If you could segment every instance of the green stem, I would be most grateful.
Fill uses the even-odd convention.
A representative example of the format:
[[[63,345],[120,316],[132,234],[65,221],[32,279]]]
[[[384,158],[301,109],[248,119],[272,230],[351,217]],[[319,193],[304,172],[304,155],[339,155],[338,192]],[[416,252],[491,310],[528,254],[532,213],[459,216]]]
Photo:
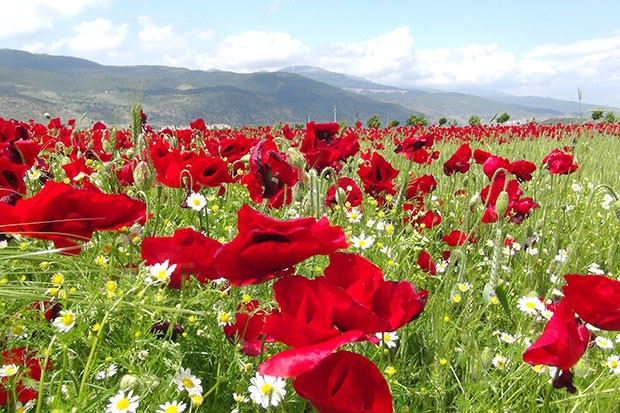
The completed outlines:
[[[87,381],[96,358],[98,348],[103,339],[104,333],[104,329],[109,319],[112,312],[122,300],[121,296],[110,308],[104,315],[102,320],[94,342],[91,348],[83,374],[77,397],[77,405],[81,407]],[[131,289],[128,293],[131,293]]]
[[[51,352],[53,346],[58,336],[54,335],[51,340],[47,348],[45,353],[45,357],[43,363],[41,367],[41,374],[39,383],[38,394],[37,402],[36,413],[40,413],[42,407],[43,401],[43,387],[47,370],[47,366]]]

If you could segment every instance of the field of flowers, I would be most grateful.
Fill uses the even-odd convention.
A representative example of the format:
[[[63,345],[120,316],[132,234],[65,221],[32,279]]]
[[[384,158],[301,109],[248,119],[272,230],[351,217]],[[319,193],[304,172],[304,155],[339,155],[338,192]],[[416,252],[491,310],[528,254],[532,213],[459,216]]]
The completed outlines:
[[[620,244],[615,240],[620,226],[619,124],[366,128],[309,122],[304,129],[283,125],[211,131],[200,118],[187,127],[153,130],[139,110],[132,126],[116,130],[99,122],[86,127],[52,118],[47,124],[0,119],[0,310],[1,316],[0,402],[7,412],[313,412],[415,412],[618,411],[620,378]]]

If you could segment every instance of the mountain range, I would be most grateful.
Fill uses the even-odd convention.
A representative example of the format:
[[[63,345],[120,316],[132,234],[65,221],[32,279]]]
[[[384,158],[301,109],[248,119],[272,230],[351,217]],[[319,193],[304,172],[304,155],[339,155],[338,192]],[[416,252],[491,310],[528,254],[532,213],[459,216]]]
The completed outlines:
[[[0,117],[42,121],[44,112],[62,119],[78,119],[82,122],[102,121],[109,126],[126,127],[129,123],[130,106],[140,102],[152,126],[185,125],[197,118],[202,118],[208,123],[223,123],[235,126],[283,123],[302,124],[310,120],[324,122],[336,120],[352,123],[356,120],[364,121],[376,113],[384,123],[397,119],[402,125],[411,114],[423,115],[432,123],[443,117],[462,124],[472,115],[479,115],[484,122],[490,120],[495,114],[507,112],[515,119],[579,117],[580,113],[600,106],[544,98],[501,95],[484,97],[471,94],[415,89],[406,89],[376,84],[368,80],[309,66],[289,67],[277,72],[238,73],[215,70],[205,71],[163,66],[107,66],[79,58],[32,53],[0,48]]]

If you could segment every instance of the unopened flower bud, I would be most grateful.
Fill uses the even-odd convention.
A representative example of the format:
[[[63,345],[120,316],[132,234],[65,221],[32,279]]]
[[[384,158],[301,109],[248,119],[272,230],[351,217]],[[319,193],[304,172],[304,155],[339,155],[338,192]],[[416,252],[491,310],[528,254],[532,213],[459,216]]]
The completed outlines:
[[[305,167],[305,159],[304,157],[299,150],[293,147],[289,147],[286,151],[287,157],[287,159],[291,166],[292,166],[298,169],[301,169]]]
[[[508,208],[509,196],[507,192],[505,191],[501,191],[497,198],[497,199],[495,204],[498,217],[502,217],[505,215]]]
[[[130,390],[135,388],[140,384],[137,376],[130,374],[125,374],[121,379],[120,381],[119,388],[124,391]]]
[[[135,186],[142,191],[146,191],[151,188],[155,181],[155,177],[151,169],[148,164],[144,161],[140,161],[135,167],[133,171],[133,175]]]

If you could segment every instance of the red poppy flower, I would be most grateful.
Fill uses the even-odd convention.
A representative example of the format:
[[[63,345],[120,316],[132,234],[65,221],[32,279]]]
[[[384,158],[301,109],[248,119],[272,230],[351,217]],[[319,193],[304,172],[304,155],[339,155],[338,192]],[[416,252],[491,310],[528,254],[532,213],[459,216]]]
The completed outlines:
[[[280,279],[273,284],[274,296],[280,307],[280,311],[269,316],[264,330],[271,338],[295,348],[302,347],[322,342],[339,335],[340,331],[334,326],[333,313],[333,307],[334,297],[326,283],[324,278],[308,279],[302,276],[291,276]]]
[[[29,381],[34,380],[39,381],[41,378],[41,366],[36,357],[36,351],[31,351],[25,348],[21,347],[6,351],[1,354],[1,361],[3,365],[12,364],[19,366],[18,379],[14,389],[17,396],[17,400],[12,400],[12,392],[7,389],[6,384],[7,378],[3,377],[0,381],[0,405],[14,404],[18,401],[24,403],[37,398],[38,394],[37,390],[24,384],[23,380],[27,375]],[[51,368],[51,363],[48,361],[46,369]]]
[[[429,273],[431,275],[436,275],[437,271],[436,270],[436,265],[429,253],[424,250],[422,250],[419,255],[416,263],[422,271]]]
[[[567,280],[567,285],[563,287],[564,299],[567,303],[579,316],[585,322],[591,324],[598,328],[605,330],[620,331],[620,281],[614,280],[602,275],[589,275],[567,274],[563,277]]]
[[[398,176],[399,171],[392,166],[385,158],[378,153],[374,152],[368,162],[359,166],[358,174],[364,185],[364,191],[368,194],[375,197],[379,197],[385,194],[394,195],[396,192],[394,188],[395,185],[392,181]]]
[[[443,168],[444,174],[447,176],[451,176],[455,172],[466,173],[470,168],[470,163],[472,155],[472,151],[468,143],[465,143],[460,146],[450,158],[444,163]]]
[[[549,170],[550,174],[570,174],[576,171],[578,165],[574,163],[573,155],[563,152],[559,149],[555,149],[550,153],[544,157],[542,162],[544,167]]]
[[[346,351],[340,351],[332,354],[323,360],[313,369],[298,376],[293,382],[293,386],[298,395],[309,401],[320,413],[349,413],[356,412],[389,413],[393,412],[392,397],[387,382],[375,364],[359,354]]]
[[[286,377],[296,376],[315,367],[320,361],[342,345],[361,339],[365,334],[360,330],[353,330],[342,332],[335,327],[333,318],[335,298],[327,282],[323,276],[311,280],[301,276],[284,277],[273,284],[274,294],[281,311],[268,315],[263,332],[271,339],[289,345],[291,349],[280,352],[263,363],[259,367],[259,373],[264,374]]]
[[[345,198],[343,204],[349,202],[351,207],[359,206],[362,203],[363,195],[359,187],[355,181],[348,177],[342,177],[337,180],[337,184],[332,185],[328,190],[325,202],[328,207],[330,207],[338,204],[338,200],[336,194],[339,188],[344,192]]]
[[[397,154],[404,153],[407,159],[419,164],[426,164],[431,162],[438,157],[438,153],[433,152],[429,153],[428,149],[432,148],[435,140],[438,135],[435,133],[428,133],[421,136],[414,136],[405,138],[403,141],[398,143],[394,151]]]
[[[141,256],[147,265],[154,265],[168,260],[170,265],[176,264],[176,268],[169,281],[169,287],[179,289],[182,283],[184,275],[187,280],[193,274],[199,282],[204,284],[209,280],[214,280],[221,277],[215,268],[213,257],[216,251],[223,245],[219,242],[207,237],[201,233],[190,228],[183,228],[175,231],[172,237],[147,237],[143,240],[141,248]]]
[[[442,236],[442,241],[446,242],[449,246],[453,247],[463,245],[468,241],[472,243],[476,241],[473,237],[468,237],[467,234],[459,230],[453,230],[447,235]]]
[[[269,341],[275,341],[270,338],[266,339],[263,331],[268,313],[265,310],[259,309],[260,303],[256,300],[251,300],[246,303],[242,303],[238,305],[234,323],[228,323],[223,327],[224,333],[228,339],[234,342],[238,341],[242,345],[241,352],[252,357],[256,357],[260,355],[264,349],[263,343]]]
[[[250,174],[245,176],[241,182],[248,187],[252,199],[256,202],[260,202],[264,199],[270,199],[270,206],[275,207],[281,207],[285,198],[288,203],[292,202],[291,190],[292,186],[298,181],[299,174],[297,170],[288,163],[285,155],[279,152],[272,139],[260,141],[251,151],[250,160]]]
[[[356,254],[344,253],[335,253],[330,255],[330,265],[323,271],[334,295],[334,324],[343,331],[350,330],[361,330],[368,334],[373,334],[379,332],[393,331],[410,322],[421,314],[424,309],[428,294],[427,290],[416,291],[413,285],[406,281],[385,281],[381,269],[376,266],[366,259]]]
[[[551,318],[544,327],[542,334],[535,342],[526,349],[523,355],[523,360],[533,365],[541,364],[556,367],[563,371],[567,371],[577,363],[586,350],[589,341],[590,335],[586,327],[577,322],[573,309],[569,307],[569,305],[563,298],[557,306],[556,310]]]
[[[238,212],[238,235],[231,241],[218,250],[214,257],[216,268],[221,276],[227,278],[232,285],[242,285],[262,282],[291,271],[292,266],[314,255],[327,255],[341,248],[347,248],[348,244],[343,230],[339,227],[331,226],[327,218],[323,217],[319,220],[312,218],[300,218],[284,221],[277,220],[256,211],[245,204]]]
[[[320,172],[327,167],[331,167],[337,171],[341,170],[341,161],[355,155],[359,150],[359,142],[356,134],[352,132],[341,138],[336,137],[340,127],[338,123],[329,123],[317,124],[313,122],[309,122],[306,126],[306,133],[300,147],[300,151],[304,156],[309,166]]]
[[[423,197],[427,195],[437,187],[437,183],[433,175],[426,174],[419,177],[413,178],[408,182],[405,197],[408,200],[415,200],[417,205],[423,205]]]
[[[483,171],[489,180],[497,179],[500,177],[505,177],[506,172],[501,171],[496,174],[496,173],[500,168],[506,170],[511,162],[507,159],[502,157],[491,155],[486,160],[483,164]]]
[[[53,241],[57,248],[73,247],[66,254],[78,254],[80,250],[77,241],[87,242],[94,232],[118,229],[146,219],[146,206],[142,201],[130,198],[121,194],[114,195],[106,194],[95,188],[74,188],[63,183],[48,181],[38,194],[27,199],[20,199],[14,207],[0,202],[0,230],[9,233],[20,233],[26,236]]]
[[[480,149],[475,149],[473,152],[473,157],[474,161],[478,164],[483,165],[489,157],[493,156],[491,153],[484,151]]]
[[[441,223],[442,218],[439,212],[435,212],[430,210],[421,209],[414,205],[407,203],[403,205],[403,210],[409,214],[410,218],[405,218],[404,221],[405,223],[409,222],[413,226],[419,228],[420,231],[431,228]]]
[[[222,195],[224,192],[224,188],[223,184],[235,182],[230,173],[228,164],[219,157],[212,157],[202,153],[195,158],[191,164],[191,174],[196,183],[203,187],[220,188],[219,194]]]
[[[0,157],[0,202],[14,205],[26,192],[26,186],[24,178],[28,169],[28,165],[16,164]]]
[[[508,165],[507,170],[514,175],[515,175],[520,182],[532,180],[532,174],[536,169],[536,165],[533,163],[526,160],[518,160],[512,162]]]

